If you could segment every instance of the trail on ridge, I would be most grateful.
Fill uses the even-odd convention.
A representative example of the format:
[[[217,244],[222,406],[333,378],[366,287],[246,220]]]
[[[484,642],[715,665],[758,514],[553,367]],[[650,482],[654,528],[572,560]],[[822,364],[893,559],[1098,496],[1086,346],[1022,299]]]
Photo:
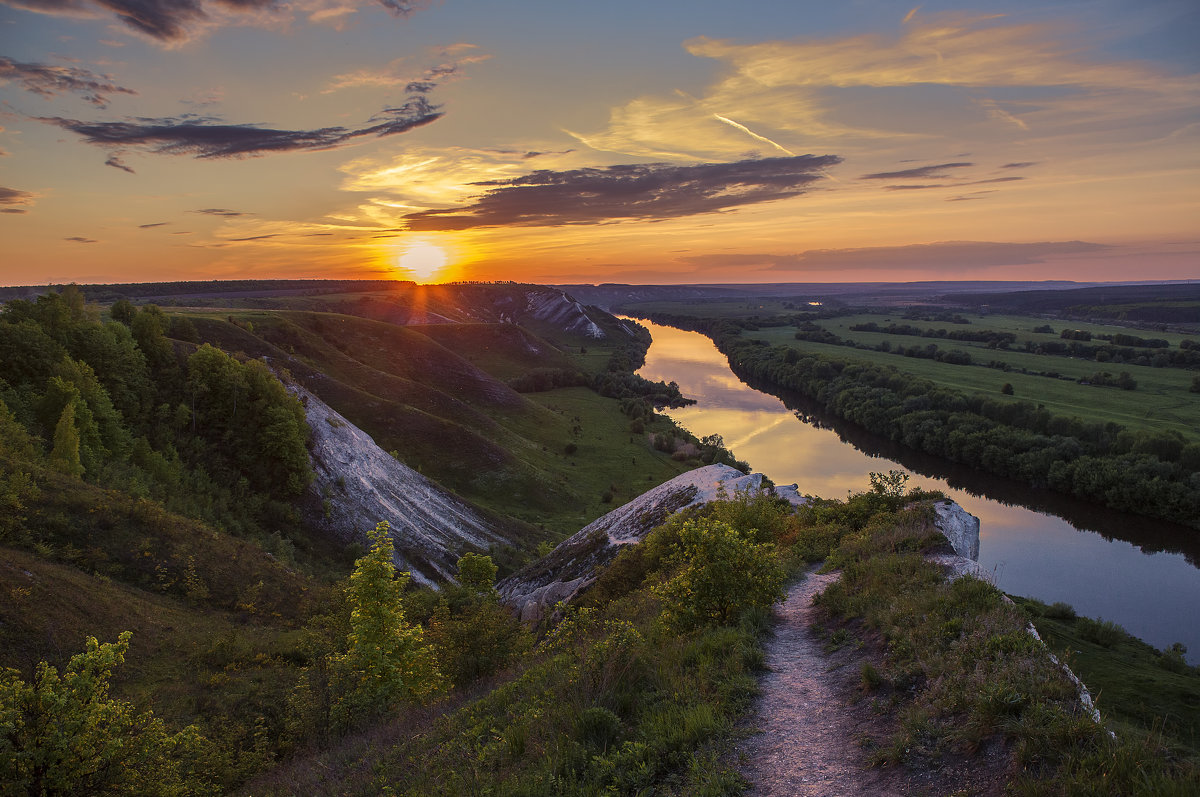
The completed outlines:
[[[742,773],[753,785],[746,793],[758,797],[794,797],[802,795],[903,795],[902,774],[892,770],[867,768],[862,741],[866,736],[877,739],[887,721],[872,712],[866,698],[851,704],[861,674],[857,665],[862,659],[860,652],[844,649],[826,654],[824,636],[809,629],[817,616],[811,598],[840,577],[838,573],[818,574],[815,567],[789,589],[787,598],[779,608],[774,637],[766,642],[766,673],[760,681],[761,692],[754,721],[760,732],[749,738],[742,750]]]

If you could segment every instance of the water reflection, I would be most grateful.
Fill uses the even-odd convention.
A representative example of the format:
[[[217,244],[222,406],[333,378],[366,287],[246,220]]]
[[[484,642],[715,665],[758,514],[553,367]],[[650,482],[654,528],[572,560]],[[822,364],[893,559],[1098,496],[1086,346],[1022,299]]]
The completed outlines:
[[[919,475],[912,481],[925,487],[942,490],[981,520],[980,564],[994,575],[998,586],[1011,593],[1070,603],[1082,614],[1113,620],[1160,648],[1180,640],[1190,648],[1189,661],[1200,662],[1200,622],[1194,608],[1200,605],[1200,549],[1194,531],[1111,511],[959,467],[902,447],[825,416],[798,396],[784,395],[787,401],[747,385],[731,372],[725,359],[705,336],[639,321],[651,330],[654,340],[640,374],[652,380],[676,381],[684,395],[699,400],[697,405],[669,411],[670,416],[697,435],[720,434],[733,453],[780,484],[798,483],[801,492],[837,498],[866,488],[870,472],[902,467]]]

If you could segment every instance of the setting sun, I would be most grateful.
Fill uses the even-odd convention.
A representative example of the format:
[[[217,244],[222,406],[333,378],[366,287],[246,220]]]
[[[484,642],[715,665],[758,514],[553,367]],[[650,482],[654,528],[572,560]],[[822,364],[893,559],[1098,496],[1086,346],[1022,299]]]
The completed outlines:
[[[435,279],[445,266],[448,259],[445,250],[435,245],[423,241],[419,241],[408,245],[404,252],[400,257],[398,263],[400,269],[407,272],[415,279],[420,282],[427,282]]]

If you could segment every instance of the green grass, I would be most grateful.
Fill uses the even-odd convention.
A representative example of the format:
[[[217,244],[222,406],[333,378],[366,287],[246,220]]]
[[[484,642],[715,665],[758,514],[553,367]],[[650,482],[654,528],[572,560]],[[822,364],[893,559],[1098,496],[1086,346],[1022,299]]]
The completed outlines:
[[[1093,649],[1095,664],[1079,670],[1086,680],[1100,670],[1129,681],[1121,694],[1112,698],[1130,724],[1117,726],[1126,733],[1113,740],[1081,708],[1074,688],[1025,628],[1026,614],[985,581],[966,576],[951,582],[920,554],[945,543],[932,535],[926,510],[920,507],[871,516],[857,533],[844,524],[854,519],[856,505],[877,499],[869,495],[815,505],[800,512],[797,543],[812,535],[822,545],[830,544],[829,525],[842,526],[827,566],[840,568],[843,576],[818,596],[817,603],[835,624],[855,620],[880,633],[886,642],[885,668],[862,677],[872,683],[878,704],[892,707],[900,721],[900,731],[876,755],[880,763],[902,763],[915,768],[934,767],[948,754],[976,751],[1000,740],[1015,754],[1019,774],[1007,787],[1020,794],[1188,794],[1200,787],[1200,771],[1195,764],[1195,674],[1175,674],[1156,667],[1152,650],[1125,635],[1109,649]],[[1176,749],[1164,749],[1160,735],[1146,733],[1145,727],[1168,728]],[[1126,648],[1143,658],[1132,667],[1123,652]],[[1105,690],[1088,680],[1105,710]]]
[[[1028,613],[1043,639],[1076,673],[1088,686],[1107,724],[1120,736],[1160,733],[1166,741],[1200,763],[1200,668],[1187,666],[1175,656],[1165,655],[1148,644],[1118,629],[1111,639],[1099,637],[1089,628],[1088,618],[1064,618],[1039,601],[1022,598],[1014,598]]]
[[[1111,364],[987,348],[985,344],[849,331],[849,325],[879,316],[855,316],[822,321],[822,325],[835,334],[871,346],[888,339],[893,347],[936,344],[943,350],[968,351],[975,365],[956,365],[865,349],[794,340],[795,327],[770,328],[743,333],[747,336],[838,359],[889,365],[955,390],[984,393],[998,400],[1035,401],[1057,414],[1119,423],[1132,429],[1155,431],[1174,429],[1192,440],[1200,440],[1200,403],[1189,389],[1194,373],[1183,369]],[[1073,379],[1090,375],[1098,371],[1128,371],[1139,384],[1135,391],[1077,384]],[[1052,370],[1072,379],[1058,379],[984,367],[992,359],[1007,362],[1012,368],[1042,371]],[[1013,385],[1013,396],[1001,395],[1001,387],[1007,383]]]

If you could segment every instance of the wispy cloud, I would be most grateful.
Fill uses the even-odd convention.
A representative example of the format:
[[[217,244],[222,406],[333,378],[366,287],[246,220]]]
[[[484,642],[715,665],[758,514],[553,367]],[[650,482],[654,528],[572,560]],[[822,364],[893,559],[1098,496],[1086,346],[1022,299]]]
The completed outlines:
[[[171,223],[169,222],[158,222],[154,223],[150,223],[138,225],[138,229],[150,229],[165,226]]]
[[[206,208],[193,211],[192,212],[204,215],[232,218],[247,216],[252,214],[246,212],[223,208]]]
[[[955,162],[914,168],[900,171],[875,173],[862,175],[862,179],[884,179],[888,180],[905,179],[944,179],[952,176],[945,170],[975,166],[969,162]]]
[[[366,68],[340,74],[334,77],[322,93],[330,93],[347,88],[403,86],[407,94],[427,94],[439,85],[460,78],[466,66],[488,60],[490,55],[475,52],[477,46],[465,43],[446,48],[442,48],[433,55],[437,63],[416,73],[409,63],[414,59],[400,57],[381,68]]]
[[[47,99],[55,97],[63,93],[72,93],[101,108],[107,107],[110,95],[117,94],[136,95],[136,91],[116,84],[109,75],[100,75],[80,67],[15,61],[11,58],[0,56],[0,79],[15,80],[26,90]]]
[[[720,121],[722,116],[765,138],[764,145],[796,148],[792,141],[806,141],[805,147],[835,149],[847,157],[874,157],[883,141],[888,149],[946,139],[996,142],[1037,135],[1039,141],[1078,139],[1082,132],[1107,136],[1124,125],[1176,129],[1180,115],[1195,108],[1199,98],[1194,75],[1171,74],[1148,63],[1093,57],[1070,36],[1070,27],[1050,24],[1013,24],[1008,17],[962,13],[910,14],[894,33],[768,41],[756,43],[700,37],[684,43],[689,54],[718,61],[723,71],[703,92],[642,96],[611,109],[607,125],[598,131],[566,131],[593,149],[647,157],[727,159],[746,150],[745,130]],[[879,112],[871,112],[862,99],[868,91]]]
[[[295,5],[274,0],[2,0],[8,5],[43,14],[91,18],[113,16],[128,29],[163,43],[178,43],[193,37],[207,29],[231,22],[235,24],[262,23],[290,19],[296,10]],[[430,0],[378,0],[378,4],[397,17],[406,17],[431,4]],[[349,6],[338,5],[338,10],[345,14],[356,10],[362,0],[351,0]],[[325,7],[309,8],[309,19],[319,20]]]
[[[8,187],[0,186],[0,213],[11,214],[23,214],[27,212],[26,206],[34,203],[38,196],[34,193]]]
[[[72,236],[62,239],[66,241],[85,244],[94,244],[99,242],[97,240],[81,236]]]
[[[40,121],[76,133],[87,143],[115,151],[106,163],[128,171],[132,170],[118,157],[127,150],[132,149],[155,154],[188,155],[198,158],[238,158],[284,152],[326,150],[347,146],[365,137],[382,137],[402,133],[436,121],[444,114],[423,96],[414,96],[398,107],[385,109],[361,126],[353,129],[338,126],[304,130],[288,130],[267,128],[252,124],[226,124],[215,118],[187,114],[179,117],[139,118],[116,122],[90,122],[59,117],[35,117]]]
[[[493,226],[554,226],[600,223],[631,219],[656,220],[684,217],[797,196],[806,192],[811,184],[821,179],[825,169],[841,162],[839,156],[803,156],[684,166],[661,163],[558,171],[540,170],[521,177],[476,183],[490,189],[473,203],[459,208],[424,211],[403,216],[410,230],[454,230]]]

